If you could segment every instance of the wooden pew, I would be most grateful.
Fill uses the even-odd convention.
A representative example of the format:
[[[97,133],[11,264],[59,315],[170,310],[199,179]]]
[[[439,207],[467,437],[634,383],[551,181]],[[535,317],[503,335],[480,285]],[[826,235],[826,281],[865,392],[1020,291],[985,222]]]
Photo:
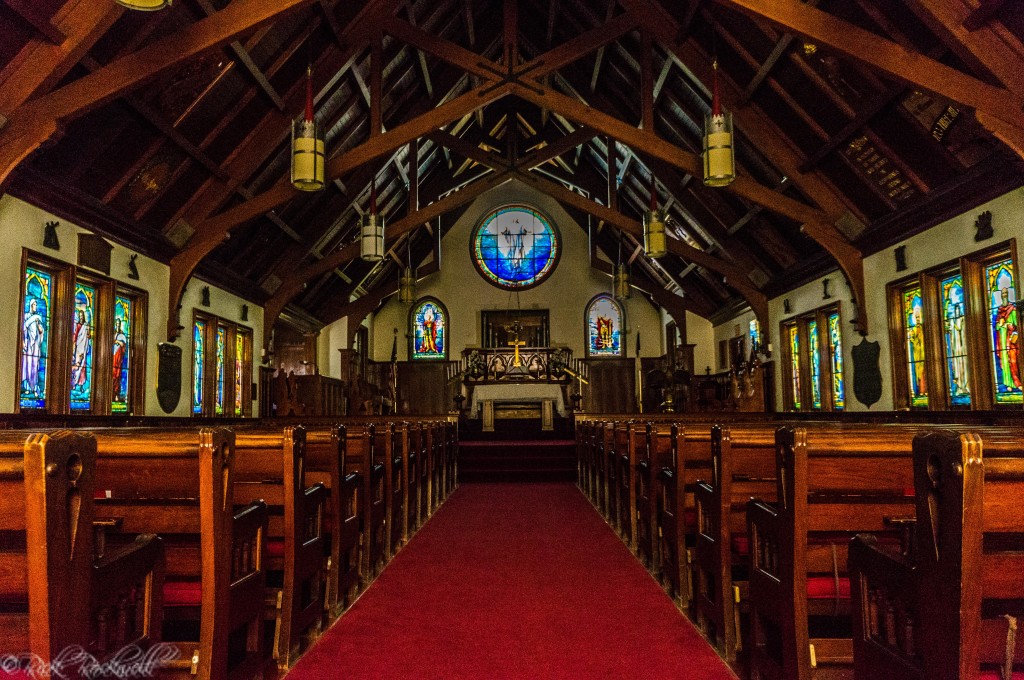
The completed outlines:
[[[735,424],[730,427],[715,425],[710,428],[709,469],[699,478],[694,491],[694,504],[696,512],[696,528],[691,565],[694,585],[693,604],[694,617],[698,626],[728,662],[733,663],[741,640],[738,605],[746,590],[746,574],[733,572],[745,571],[747,565],[746,502],[753,496],[772,503],[775,498],[775,428],[772,424]]]
[[[403,542],[403,520],[405,516],[404,475],[405,466],[403,453],[405,444],[407,423],[388,423],[375,425],[375,449],[380,452],[379,458],[384,461],[385,469],[385,545],[386,551],[385,560],[389,561],[399,550]]]
[[[634,479],[635,551],[637,555],[649,571],[657,575],[659,568],[659,554],[657,503],[657,469],[654,464],[654,451],[650,443],[650,432],[652,422],[636,423],[631,439],[635,452]]]
[[[195,640],[173,643],[185,656],[161,667],[161,676],[218,680],[252,678],[269,671],[274,664],[270,653],[264,653],[263,623],[265,583],[265,551],[268,514],[266,503],[256,501],[236,512],[234,505],[234,432],[224,429],[121,429],[97,430],[96,488],[104,496],[96,500],[97,513],[119,520],[122,535],[157,533],[164,539],[167,558],[167,578],[163,591],[164,633],[198,627]],[[241,641],[234,654],[229,655],[229,639]]]
[[[157,537],[148,534],[98,560],[94,559],[94,490],[96,443],[91,434],[66,431],[45,432],[8,431],[0,434],[0,656],[13,655],[36,670],[48,669],[50,663],[72,646],[79,646],[101,664],[129,644],[144,651],[161,639],[160,594],[163,582],[163,545]],[[66,674],[82,670],[77,666],[63,669]]]
[[[329,619],[336,618],[354,599],[359,587],[361,478],[357,473],[345,471],[344,429],[336,423],[331,425],[314,425],[306,429],[306,484],[323,483],[330,491],[327,529],[328,584],[325,604]]]
[[[418,487],[419,491],[419,505],[417,513],[417,529],[425,524],[432,512],[434,491],[432,485],[435,452],[433,438],[434,432],[431,421],[420,422],[420,435],[421,439],[420,448],[421,456],[418,467],[419,475]]]
[[[450,419],[446,421],[447,429],[448,452],[446,486],[446,492],[449,496],[458,486],[458,461],[459,447],[458,422]]]
[[[824,678],[847,673],[852,665],[852,640],[842,628],[849,623],[850,601],[846,562],[848,541],[858,532],[887,533],[887,518],[907,516],[913,512],[913,479],[910,448],[912,429],[893,425],[814,429],[783,427],[775,433],[777,501],[774,505],[755,498],[748,503],[747,518],[749,539],[751,624],[747,646],[752,676],[766,680]],[[830,627],[819,635],[809,629],[809,615]]]
[[[602,442],[603,492],[602,513],[612,528],[618,531],[619,523],[619,497],[618,464],[616,450],[616,423],[609,421],[604,423]]]
[[[683,480],[685,473],[685,462],[677,453],[682,431],[677,424],[648,423],[646,427],[647,446],[654,478],[655,516],[655,535],[659,537],[657,552],[659,560],[657,570],[661,581],[675,601],[685,610],[689,605],[690,592],[689,585],[687,551],[685,535],[685,488],[677,488],[677,480]]]
[[[430,508],[430,514],[434,513],[444,501],[446,496],[444,489],[444,479],[446,444],[446,436],[444,422],[439,420],[431,420],[431,445],[432,449],[431,458],[432,462],[430,474],[430,487],[431,491]]]
[[[421,468],[424,464],[425,457],[423,447],[424,439],[422,423],[418,421],[413,421],[408,424],[408,452],[406,456],[407,466],[406,470],[407,488],[407,510],[405,532],[406,540],[409,540],[420,526],[420,510],[421,496],[424,492],[421,483]]]
[[[306,484],[306,430],[301,425],[257,430],[243,429],[235,431],[235,503],[242,504],[263,500],[267,503],[270,516],[267,538],[267,572],[271,586],[267,591],[269,610],[275,622],[274,655],[280,669],[286,670],[297,660],[304,639],[309,643],[318,636],[325,616],[326,568],[323,520],[328,503],[329,491],[323,483]]]
[[[380,571],[386,558],[385,533],[386,512],[385,469],[383,454],[376,451],[375,440],[375,423],[363,424],[349,422],[343,426],[345,470],[346,474],[358,474],[362,482],[361,495],[361,555],[360,576],[361,588],[365,588]]]
[[[1024,524],[1020,508],[1024,493],[1024,446],[1020,435],[975,430],[971,432],[936,431],[916,436],[913,446],[917,520],[912,558],[880,546],[874,536],[857,536],[850,547],[856,677],[866,680],[968,680],[1024,677],[1024,635],[1012,630],[1010,615],[1018,620],[1024,612]]]
[[[591,455],[593,420],[589,419],[581,419],[576,422],[574,431],[576,442],[577,466],[577,485],[587,498],[593,503],[592,474],[592,459]]]

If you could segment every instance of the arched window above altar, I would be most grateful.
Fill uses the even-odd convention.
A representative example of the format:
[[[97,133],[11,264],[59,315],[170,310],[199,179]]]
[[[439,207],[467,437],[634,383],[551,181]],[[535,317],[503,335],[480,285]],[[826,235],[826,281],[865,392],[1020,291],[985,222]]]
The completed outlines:
[[[449,317],[446,309],[440,301],[434,298],[424,298],[413,305],[410,314],[410,330],[409,334],[412,344],[410,355],[413,360],[447,359],[448,345],[447,341]]]
[[[587,329],[587,356],[592,357],[620,357],[624,355],[624,317],[621,306],[609,295],[601,294],[592,299],[587,305],[585,317]]]

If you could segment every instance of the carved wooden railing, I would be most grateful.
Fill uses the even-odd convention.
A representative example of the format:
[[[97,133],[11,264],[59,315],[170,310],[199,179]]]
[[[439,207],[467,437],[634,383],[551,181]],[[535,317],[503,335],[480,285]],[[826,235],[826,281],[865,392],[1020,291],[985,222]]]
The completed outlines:
[[[571,351],[567,348],[535,347],[521,347],[519,350],[520,366],[515,367],[515,351],[511,348],[468,348],[464,350],[456,372],[452,373],[451,378],[461,377],[466,383],[519,382],[554,382],[563,383],[571,376],[563,369],[568,368],[579,375],[585,370],[583,362],[573,358]]]
[[[276,407],[274,415],[279,416],[340,416],[346,414],[346,403],[345,384],[340,380],[321,375],[296,375],[279,371],[273,380],[273,400]]]

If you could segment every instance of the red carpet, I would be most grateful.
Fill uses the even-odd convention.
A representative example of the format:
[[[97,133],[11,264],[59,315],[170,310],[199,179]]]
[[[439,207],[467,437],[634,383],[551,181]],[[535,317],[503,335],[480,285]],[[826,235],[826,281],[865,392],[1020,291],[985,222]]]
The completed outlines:
[[[686,678],[706,680],[734,677],[574,486],[567,484],[463,484],[354,606],[310,649],[288,675],[287,680],[322,678]]]

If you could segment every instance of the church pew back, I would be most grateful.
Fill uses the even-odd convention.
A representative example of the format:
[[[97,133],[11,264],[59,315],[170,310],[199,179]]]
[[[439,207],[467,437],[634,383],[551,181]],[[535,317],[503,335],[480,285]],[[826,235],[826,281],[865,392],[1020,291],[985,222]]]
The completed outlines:
[[[362,539],[360,574],[361,586],[366,588],[382,567],[386,554],[384,542],[385,538],[386,505],[385,500],[385,467],[375,447],[375,423],[348,422],[344,426],[344,457],[346,474],[357,473],[362,483],[361,499]]]

